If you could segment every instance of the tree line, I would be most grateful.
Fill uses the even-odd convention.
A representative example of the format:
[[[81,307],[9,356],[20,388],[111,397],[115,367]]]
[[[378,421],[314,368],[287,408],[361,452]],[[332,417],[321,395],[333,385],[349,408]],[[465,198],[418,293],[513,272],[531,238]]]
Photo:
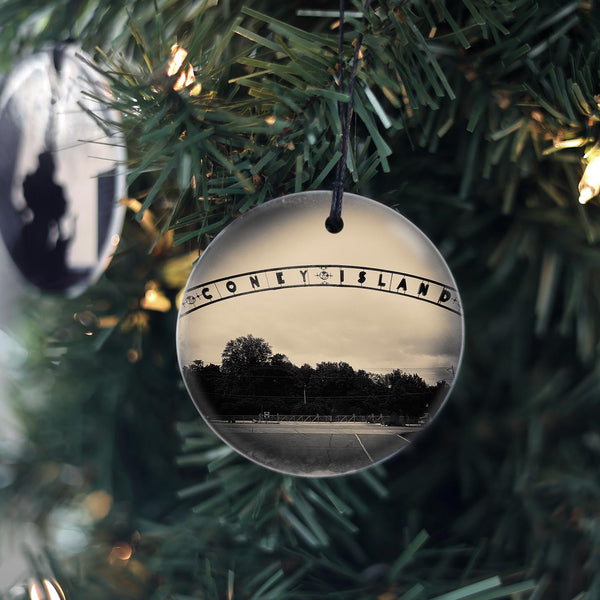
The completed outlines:
[[[309,364],[295,365],[283,354],[273,353],[270,344],[261,338],[247,335],[229,341],[222,352],[222,365],[206,364],[200,360],[183,367],[183,375],[189,387],[208,399],[215,416],[240,415],[258,415],[267,412],[274,414],[364,415],[381,414],[414,420],[426,414],[431,403],[449,387],[445,380],[429,386],[419,375],[406,373],[398,369],[386,374],[373,374],[361,369],[356,370],[346,362],[322,362],[313,367]]]

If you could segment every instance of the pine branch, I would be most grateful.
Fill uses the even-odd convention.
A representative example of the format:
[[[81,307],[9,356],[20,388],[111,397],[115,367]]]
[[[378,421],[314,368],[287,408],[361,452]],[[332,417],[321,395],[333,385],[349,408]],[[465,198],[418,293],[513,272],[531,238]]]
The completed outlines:
[[[368,13],[356,108],[357,143],[350,161],[354,184],[411,217],[436,243],[453,267],[466,306],[468,349],[452,401],[412,451],[387,464],[386,472],[321,482],[292,480],[247,464],[192,424],[186,431],[186,452],[175,469],[172,424],[192,410],[179,380],[172,345],[175,314],[155,315],[140,306],[148,280],[161,282],[172,300],[185,277],[167,287],[162,248],[132,236],[104,280],[82,299],[64,303],[37,299],[29,321],[31,339],[20,399],[32,449],[2,500],[31,507],[31,519],[41,522],[62,504],[80,508],[91,492],[104,491],[131,508],[96,523],[82,574],[65,573],[81,597],[144,597],[150,588],[159,597],[226,597],[245,592],[256,597],[443,598],[541,597],[567,599],[598,591],[598,393],[599,275],[597,206],[579,207],[576,196],[583,149],[596,142],[598,121],[597,16],[582,3],[465,0],[384,2]],[[141,225],[153,213],[152,235],[175,230],[179,244],[215,232],[236,215],[283,192],[326,186],[337,158],[338,121],[334,75],[337,56],[331,31],[293,16],[291,8],[262,3],[240,17],[237,5],[209,8],[201,5],[130,3],[131,19],[122,9],[84,3],[70,14],[63,4],[6,1],[0,5],[3,56],[66,34],[73,16],[88,49],[101,44],[117,108],[123,113],[132,157],[130,194],[139,200]],[[193,96],[194,83],[176,92],[165,72],[174,41],[190,51],[178,74],[192,66],[203,91]],[[117,540],[139,527],[143,537],[131,560],[107,564]],[[84,475],[76,486],[48,476],[69,467]],[[360,19],[352,17],[344,40],[347,65]],[[32,40],[27,29],[45,11],[53,18],[37,21]],[[43,409],[33,399],[47,399]]]
[[[185,435],[183,449],[185,453],[177,463],[182,467],[205,471],[205,480],[179,492],[180,498],[192,503],[195,514],[209,516],[214,507],[219,506],[228,522],[242,530],[254,530],[260,545],[277,545],[277,538],[287,529],[286,535],[288,543],[293,539],[295,544],[316,548],[334,547],[333,541],[326,532],[328,520],[334,518],[339,525],[334,534],[337,544],[358,555],[360,551],[351,538],[358,531],[352,520],[353,515],[367,512],[367,506],[359,493],[353,489],[357,485],[365,486],[379,498],[385,497],[386,491],[381,479],[384,473],[383,469],[361,472],[351,479],[351,487],[346,479],[338,478],[331,480],[310,479],[304,480],[280,475],[247,463],[212,434],[204,424],[189,423],[180,425],[180,432]]]

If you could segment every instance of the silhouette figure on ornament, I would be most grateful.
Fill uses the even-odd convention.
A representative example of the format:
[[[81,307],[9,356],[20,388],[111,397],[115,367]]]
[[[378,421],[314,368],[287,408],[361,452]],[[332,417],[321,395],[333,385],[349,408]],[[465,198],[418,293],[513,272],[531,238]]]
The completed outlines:
[[[20,239],[17,245],[16,258],[26,278],[35,284],[48,289],[63,289],[71,274],[66,263],[66,252],[71,239],[66,235],[61,226],[61,220],[66,214],[67,204],[62,187],[54,182],[55,165],[51,150],[39,154],[37,171],[26,176],[23,182],[23,191],[27,207],[21,215],[26,222],[23,226]]]

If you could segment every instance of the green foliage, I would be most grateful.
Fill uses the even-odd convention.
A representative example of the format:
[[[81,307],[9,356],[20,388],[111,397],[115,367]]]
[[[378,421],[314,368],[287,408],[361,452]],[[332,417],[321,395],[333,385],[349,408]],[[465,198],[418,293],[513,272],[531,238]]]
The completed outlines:
[[[174,250],[160,251],[172,229],[185,248],[210,237],[232,218],[279,194],[327,186],[339,156],[337,100],[348,101],[335,87],[337,41],[329,19],[299,18],[294,11],[303,4],[262,0],[243,8],[236,2],[77,3],[3,0],[0,4],[0,62],[6,66],[20,53],[75,33],[107,73],[130,149],[130,192],[156,220],[164,239],[154,246],[129,222],[122,249],[106,277],[85,296],[68,302],[36,297],[35,309],[25,314],[27,358],[18,400],[29,443],[16,468],[18,480],[2,492],[9,518],[22,514],[44,527],[54,522],[52,507],[82,503],[93,491],[106,490],[116,503],[105,519],[95,520],[90,544],[76,562],[86,568],[59,572],[78,598],[238,598],[464,598],[593,599],[600,588],[598,433],[600,294],[598,206],[576,203],[583,153],[598,142],[598,10],[589,3],[522,0],[381,0],[366,16],[353,126],[349,186],[401,210],[430,236],[448,260],[458,282],[466,312],[467,352],[451,400],[421,439],[385,467],[350,477],[320,480],[286,478],[239,459],[192,417],[172,352],[176,313],[151,313],[139,306],[149,280],[160,281],[172,301],[183,281],[169,287],[161,270]],[[202,92],[175,91],[166,70],[172,43],[184,45]],[[107,563],[112,546],[138,529],[141,538],[131,561]],[[348,68],[360,19],[351,17],[344,35],[344,66]],[[174,427],[180,420],[181,457]],[[104,317],[117,317],[110,328],[101,324]],[[74,468],[82,477],[62,478]]]
[[[44,45],[74,39],[80,42],[86,51],[93,52],[96,47],[113,48],[128,56],[135,55],[138,61],[142,58],[136,51],[136,38],[141,35],[154,40],[166,39],[178,36],[202,16],[206,9],[214,4],[214,0],[201,0],[185,4],[172,0],[136,1],[101,3],[90,0],[61,0],[57,1],[37,0],[22,2],[15,0],[3,0],[0,4],[0,35],[3,41],[0,45],[0,65],[10,64],[17,55],[37,49]],[[134,35],[130,26],[135,22]]]
[[[415,2],[402,7],[390,1],[369,12],[355,100],[355,128],[359,140],[350,151],[349,167],[355,187],[364,188],[379,171],[389,171],[390,143],[399,148],[411,140],[435,153],[443,140],[462,131],[461,178],[456,200],[463,203],[477,193],[477,180],[507,181],[501,200],[503,212],[514,212],[520,182],[548,151],[585,145],[594,136],[588,122],[595,122],[596,108],[590,75],[597,51],[595,38],[587,33],[573,57],[568,36],[579,36],[582,8],[575,2],[560,8],[548,2],[542,7],[532,2],[474,3],[438,3],[434,12],[427,3]],[[339,120],[336,101],[347,102],[347,96],[336,91],[334,71],[337,60],[336,35],[309,32],[247,7],[238,14],[207,5],[182,41],[189,46],[189,64],[193,65],[203,90],[199,96],[173,91],[164,74],[171,39],[151,48],[141,34],[134,35],[147,68],[141,72],[115,55],[116,65],[108,66],[116,99],[115,106],[129,116],[125,126],[140,155],[131,171],[130,180],[149,175],[152,186],[143,194],[144,209],[166,196],[171,202],[164,227],[176,228],[179,243],[216,231],[234,216],[270,198],[293,191],[324,187],[332,176],[338,156]],[[541,192],[562,205],[566,186],[549,180]],[[352,28],[345,35],[345,65],[348,69],[358,20],[349,19]],[[559,157],[560,166],[574,172],[578,168],[569,157]],[[584,223],[588,240],[594,226]]]
[[[497,577],[448,591],[449,587],[443,580],[457,578],[462,560],[469,555],[468,549],[459,547],[430,552],[422,551],[429,537],[425,531],[395,530],[391,547],[398,553],[391,564],[374,563],[356,537],[373,523],[373,502],[381,506],[391,499],[387,493],[385,471],[381,466],[350,476],[327,479],[302,479],[277,474],[247,463],[231,450],[207,434],[207,426],[187,423],[178,427],[185,440],[180,465],[186,468],[206,469],[208,473],[204,481],[179,491],[180,498],[190,503],[196,517],[189,523],[180,523],[176,529],[189,540],[186,544],[175,538],[165,549],[171,559],[185,547],[185,551],[179,560],[189,561],[191,556],[209,556],[206,572],[188,567],[179,572],[180,577],[193,577],[202,590],[210,590],[208,597],[218,598],[233,580],[240,591],[254,591],[254,586],[265,579],[265,573],[277,574],[269,583],[277,587],[274,591],[267,585],[262,592],[269,598],[323,598],[330,594],[340,598],[378,598],[384,589],[395,598],[428,598],[432,600],[501,598],[520,591],[531,591],[537,587],[532,580],[506,585]],[[237,541],[230,546],[220,538],[219,545],[231,548],[225,555],[210,552],[206,539],[226,535]],[[249,554],[255,558],[251,565],[261,574],[252,579],[246,571]],[[203,535],[188,535],[191,523],[203,527]],[[217,526],[211,518],[218,506],[221,519]],[[461,574],[466,578],[475,564],[473,560],[469,568]],[[171,578],[176,588],[181,578]],[[204,551],[190,552],[190,543],[195,551],[200,547]]]
[[[105,277],[82,299],[67,300],[26,294],[22,300],[24,311],[21,336],[28,347],[42,349],[30,355],[21,368],[15,400],[33,449],[26,457],[36,471],[38,462],[46,469],[45,456],[51,457],[57,468],[64,463],[90,474],[96,486],[115,496],[139,506],[142,513],[153,514],[167,499],[160,490],[169,490],[180,478],[170,466],[177,449],[177,440],[169,424],[174,415],[181,414],[175,399],[183,397],[183,386],[176,376],[175,350],[171,342],[171,332],[175,322],[175,311],[164,313],[140,309],[140,301],[144,296],[146,282],[157,276],[156,266],[147,254],[148,241],[136,225],[128,224],[126,228],[128,241],[121,245],[119,254],[112,261],[111,272],[120,285]],[[134,449],[146,447],[157,437],[163,439],[163,454],[145,456]],[[51,478],[50,492],[62,487]],[[143,427],[137,426],[140,413],[146,416]]]

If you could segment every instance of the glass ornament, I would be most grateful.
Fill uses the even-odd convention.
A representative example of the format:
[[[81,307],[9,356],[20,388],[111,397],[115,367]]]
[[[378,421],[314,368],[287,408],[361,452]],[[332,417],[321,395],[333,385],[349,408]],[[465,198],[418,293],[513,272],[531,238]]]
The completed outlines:
[[[126,153],[124,142],[118,130],[119,115],[103,102],[111,97],[106,82],[76,45],[61,44],[32,55],[18,63],[3,81],[0,97],[0,237],[3,243],[2,253],[9,256],[21,278],[41,290],[62,292],[69,296],[77,295],[95,281],[105,269],[118,243],[126,208],[118,202],[126,193],[125,167]]]
[[[231,447],[254,462],[279,472],[304,476],[331,476],[355,472],[387,459],[406,447],[434,418],[451,391],[463,351],[464,326],[460,298],[451,271],[434,245],[415,225],[395,211],[375,201],[353,194],[343,194],[343,229],[334,235],[324,226],[331,204],[331,191],[310,191],[277,198],[257,207],[235,220],[212,241],[193,269],[181,298],[177,330],[177,349],[182,375],[193,402],[212,430]]]

